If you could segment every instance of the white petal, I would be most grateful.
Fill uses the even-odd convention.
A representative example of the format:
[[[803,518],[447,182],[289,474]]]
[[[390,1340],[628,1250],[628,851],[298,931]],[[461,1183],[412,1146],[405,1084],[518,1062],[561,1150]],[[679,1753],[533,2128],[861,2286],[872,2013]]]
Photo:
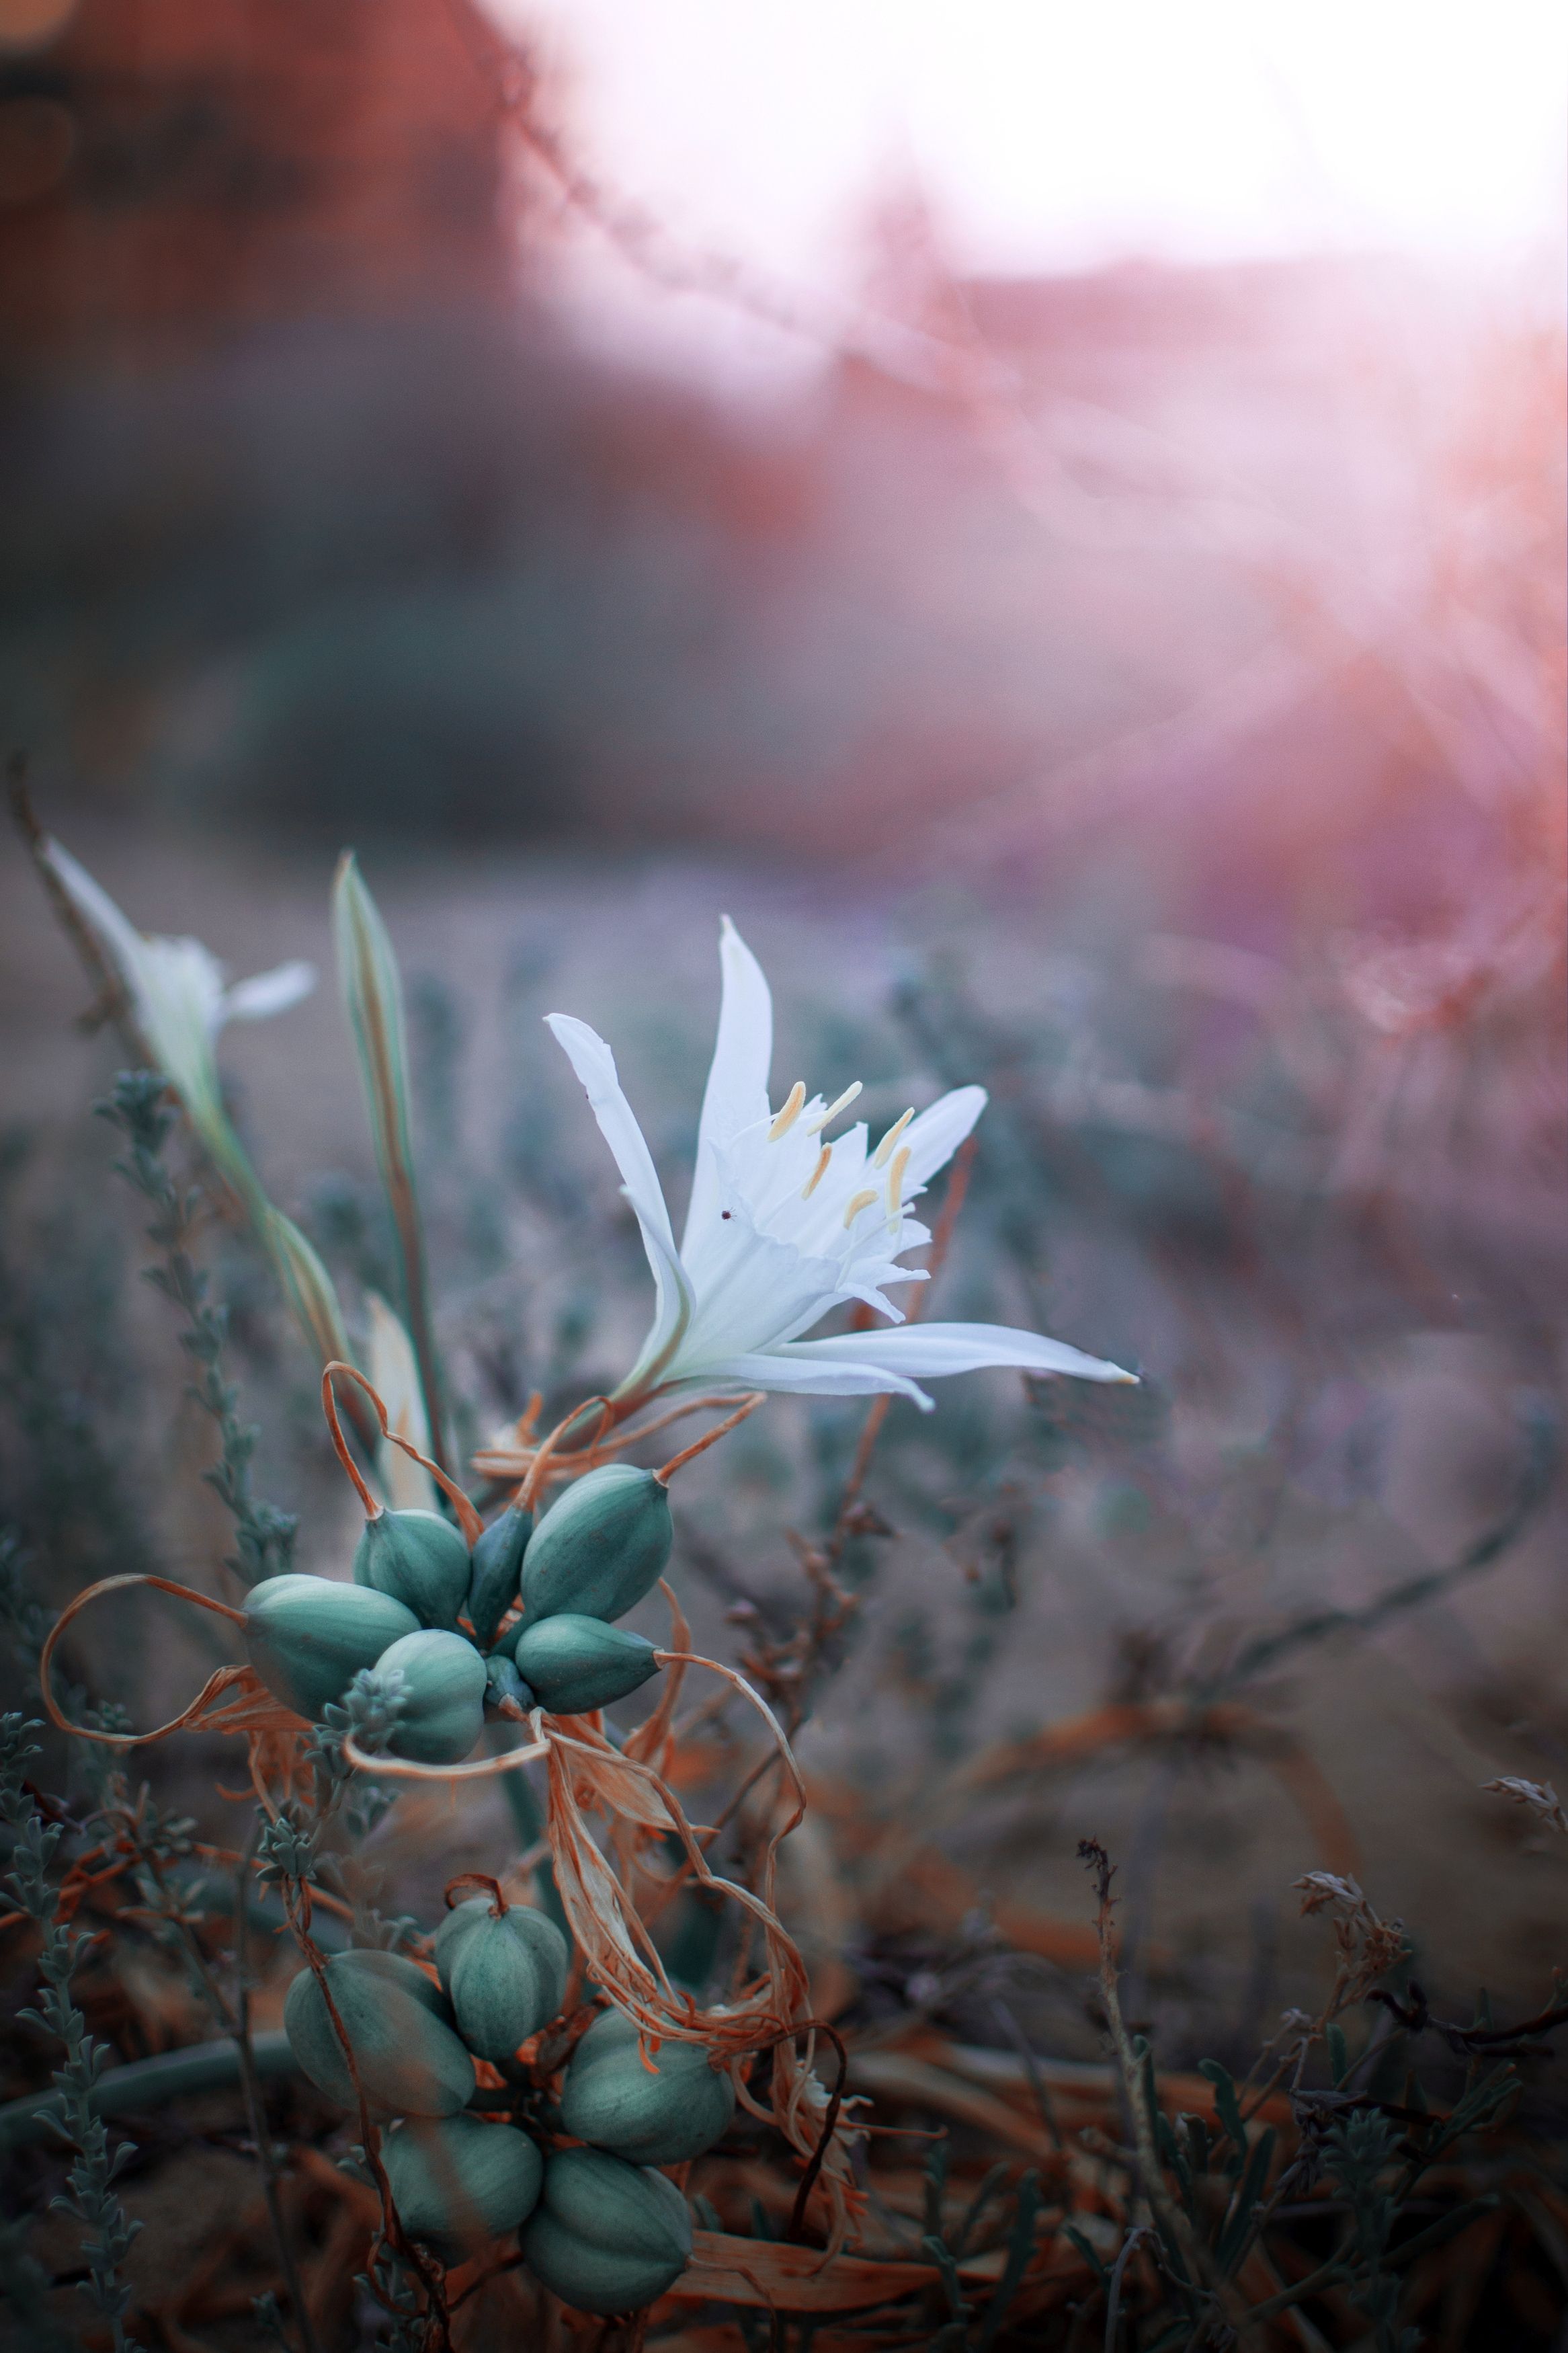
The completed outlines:
[[[650,1227],[638,1217],[646,1251],[655,1275],[656,1297],[654,1319],[634,1366],[615,1393],[619,1397],[635,1394],[665,1377],[668,1366],[678,1351],[692,1314],[694,1298],[683,1267],[668,1237]],[[629,1188],[622,1187],[630,1200]]]
[[[199,1039],[207,1056],[222,1022],[224,997],[223,967],[202,943],[192,938],[153,936],[143,941],[137,1013],[148,1042],[159,1050],[166,1073],[177,1082],[193,1039]]]
[[[70,899],[103,944],[130,997],[133,1020],[153,1061],[175,1088],[199,1125],[222,1121],[212,1040],[221,1020],[223,969],[200,941],[147,937],[139,933],[86,870],[52,839],[44,845],[44,857]]]
[[[767,1349],[791,1331],[811,1328],[845,1293],[835,1262],[809,1255],[760,1230],[742,1195],[725,1193],[734,1205],[715,1220],[698,1267],[689,1267],[695,1303],[689,1326],[669,1370],[672,1378],[718,1359]]]
[[[78,909],[105,947],[130,997],[135,1024],[158,1066],[186,1100],[216,1085],[210,1057],[210,1041],[221,1021],[224,993],[222,967],[203,944],[194,939],[147,937],[137,931],[101,887],[73,857],[51,839],[44,846],[43,856]]]
[[[900,1140],[910,1155],[902,1189],[906,1199],[944,1166],[968,1136],[989,1101],[985,1089],[973,1085],[950,1092],[912,1121]]]
[[[108,948],[122,979],[134,999],[140,1002],[144,984],[146,942],[88,871],[52,838],[43,844],[42,856],[78,909]]]
[[[931,1410],[933,1402],[912,1380],[868,1360],[813,1362],[794,1346],[784,1349],[740,1355],[704,1366],[702,1378],[777,1392],[827,1396],[896,1394],[909,1398],[924,1410]]]
[[[624,1191],[637,1217],[656,1286],[656,1315],[632,1381],[636,1381],[667,1351],[690,1315],[690,1294],[676,1253],[668,1210],[646,1140],[620,1085],[613,1054],[607,1044],[588,1026],[574,1017],[552,1013],[545,1019],[583,1084],[598,1125],[611,1149],[622,1176]]]
[[[222,1004],[223,1019],[261,1019],[286,1009],[311,992],[318,977],[313,964],[297,958],[241,983],[227,991]]]
[[[1107,1361],[1091,1357],[1060,1342],[1013,1327],[964,1324],[919,1324],[788,1344],[788,1357],[821,1363],[863,1361],[900,1375],[939,1377],[987,1367],[1010,1367],[1038,1374],[1059,1374],[1104,1382],[1135,1382],[1137,1377]]]
[[[673,1237],[667,1208],[648,1146],[621,1086],[612,1050],[589,1026],[572,1016],[553,1013],[544,1018],[584,1087],[597,1123],[616,1161],[627,1197],[642,1222],[654,1229],[673,1250]]]
[[[769,1116],[768,1086],[773,1040],[771,994],[760,965],[727,916],[722,919],[721,935],[721,1002],[715,1048],[703,1098],[691,1197],[683,1244],[683,1256],[717,1213],[720,1204],[716,1156],[744,1129]]]

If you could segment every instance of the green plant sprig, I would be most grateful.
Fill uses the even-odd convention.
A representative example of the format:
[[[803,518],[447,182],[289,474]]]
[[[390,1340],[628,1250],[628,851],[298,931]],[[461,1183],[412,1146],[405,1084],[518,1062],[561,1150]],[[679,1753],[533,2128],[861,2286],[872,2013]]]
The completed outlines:
[[[225,1503],[236,1524],[236,1550],[226,1562],[247,1588],[291,1567],[296,1518],[254,1495],[250,1470],[260,1430],[237,1418],[238,1389],[224,1375],[223,1354],[227,1324],[227,1308],[211,1299],[209,1277],[190,1254],[202,1195],[178,1187],[165,1166],[163,1153],[176,1119],[163,1075],[145,1070],[118,1074],[110,1098],[94,1108],[126,1136],[128,1150],[114,1166],[153,1210],[147,1235],[163,1253],[162,1262],[144,1271],[146,1278],[172,1302],[184,1319],[180,1344],[198,1369],[186,1392],[217,1425],[220,1457],[201,1474]]]
[[[161,1810],[144,1784],[132,1799],[122,1783],[118,1797],[104,1808],[103,1819],[114,1828],[118,1843],[132,1853],[141,1913],[160,1940],[183,1961],[193,1986],[220,2030],[233,2042],[269,2222],[303,2353],[320,2353],[279,2197],[279,2168],[268,2123],[250,2028],[244,1942],[245,1871],[234,1896],[237,1991],[232,2000],[224,1991],[196,1933],[205,1911],[196,1899],[199,1891],[179,1886],[169,1873],[192,1853],[194,1820]]]
[[[70,1996],[69,1982],[87,1940],[58,1919],[51,1873],[64,1828],[44,1822],[26,1787],[26,1767],[41,1751],[30,1736],[42,1726],[14,1713],[0,1718],[0,1813],[16,1835],[4,1886],[43,1935],[38,1968],[43,1988],[38,2005],[18,2014],[58,2037],[66,2046],[65,2063],[53,2073],[53,2089],[37,2112],[74,2153],[64,2193],[51,2205],[76,2217],[89,2234],[82,2242],[89,2275],[79,2285],[94,2309],[109,2324],[114,2353],[124,2353],[129,2342],[124,2323],[132,2295],[121,2271],[141,2223],[128,2218],[112,2185],[134,2154],[134,2144],[125,2140],[111,2151],[106,2124],[93,2113],[92,2092],[108,2057],[108,2046],[87,2033],[85,2019]]]

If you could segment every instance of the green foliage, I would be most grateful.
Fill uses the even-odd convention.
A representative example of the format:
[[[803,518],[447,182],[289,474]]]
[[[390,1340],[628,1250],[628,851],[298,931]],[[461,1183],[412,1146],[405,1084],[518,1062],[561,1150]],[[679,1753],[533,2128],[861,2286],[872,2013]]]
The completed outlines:
[[[1295,1447],[1317,1376],[1293,1326],[1300,1396],[1203,1446],[1194,1475],[1182,1383],[1092,1392],[1064,1382],[952,1386],[931,1419],[894,1404],[851,1514],[842,1507],[863,1424],[854,1408],[783,1409],[724,1452],[728,1480],[693,1472],[672,1575],[712,1583],[803,1719],[847,1659],[868,1704],[898,1718],[882,1753],[940,1794],[946,1767],[1006,1731],[1028,1735],[1057,1704],[1030,1689],[999,1710],[995,1695],[1047,1602],[1093,1624],[1108,1695],[1205,1705],[1244,1689],[1263,1708],[1263,1677],[1421,1608],[1500,1559],[1543,1506],[1556,1440],[1552,1409],[1533,1393],[1515,1398],[1521,1446],[1478,1535],[1350,1608],[1273,1606],[1307,1541],[1327,1563],[1350,1523],[1337,1504],[1302,1511]],[[1491,2208],[1431,2189],[1437,2163],[1467,2167],[1519,2096],[1519,2073],[1469,2045],[1463,2088],[1415,2073],[1417,2024],[1375,2046],[1347,2007],[1242,2081],[1250,2038],[1208,2037],[1225,1972],[1167,1989],[1146,1961],[1140,1988],[1169,2068],[1217,2043],[1233,2064],[1204,2060],[1214,2116],[1163,2113],[1151,2041],[1137,2047],[1137,2083],[1159,2159],[1154,2176],[1132,2167],[1121,2242],[1064,2220],[1059,2233],[1085,2260],[1073,2340],[1137,2350],[1220,2343],[1286,2213],[1321,2207],[1331,2239],[1310,2283],[1290,2277],[1258,2326],[1331,2290],[1381,2353],[1410,2346],[1405,2283],[1424,2249]],[[935,971],[903,992],[890,1023],[838,1016],[840,1050],[902,1086],[911,1047],[925,1074],[1000,1082],[936,1312],[1057,1324],[1050,1282],[1072,1298],[1144,1284],[1202,1371],[1231,1249],[1277,1237],[1272,1179],[1215,1134],[1237,1229],[1215,1228],[1209,1188],[1159,1155],[1122,1150],[1052,1094],[1054,1075],[1104,1050],[1104,1038],[983,1019],[958,976]],[[477,1174],[461,1163],[447,1057],[462,1022],[448,1000],[416,998],[416,1078],[448,1165],[429,1189],[437,1258],[465,1304],[461,1346],[450,1346],[452,1429],[486,1439],[540,1387],[542,1426],[609,1374],[624,1284],[643,1279],[627,1230],[602,1231],[548,1076],[525,1062],[500,1166]],[[203,1207],[172,1174],[172,1114],[155,1074],[122,1076],[105,1112],[125,1142],[120,1167],[152,1212],[153,1282],[179,1313],[193,1395],[216,1428],[220,1458],[206,1474],[235,1518],[235,1571],[253,1587],[289,1565],[293,1521],[254,1495],[255,1430],[241,1421],[225,1353],[233,1348],[285,1409],[264,1321],[216,1302],[195,1252]],[[402,1676],[371,1664],[319,1711],[306,1786],[257,1829],[259,1890],[325,1943],[345,1933],[313,1899],[339,1898],[361,1952],[417,1949],[419,1922],[378,1907],[382,1881],[359,1851],[395,1801],[395,1783],[349,1767],[345,1737],[370,1757],[396,1748],[410,1694]],[[921,2342],[975,2353],[1030,2341],[1016,2300],[1043,2228],[1040,2182],[1005,2159],[954,2197],[945,2141],[927,2159],[921,2241],[938,2276]],[[94,1819],[110,1819],[132,1848],[133,1933],[177,1955],[221,2020],[233,1893],[202,1870],[192,1819],[126,1789],[96,1749],[87,1763]],[[108,2148],[84,2104],[100,2052],[78,2037],[58,1956],[39,2011],[67,2044],[54,2109],[74,2134],[73,2210],[94,2235],[91,2295],[112,2295],[124,2256]],[[914,1955],[897,1998],[957,2036],[989,2039],[968,1998],[1016,1967],[982,1905],[948,1953]],[[59,1530],[75,1486],[114,1500],[118,1477],[97,1393],[76,1419],[52,1406],[34,1418]],[[72,1360],[49,1319],[65,1293],[16,1289],[0,1269],[0,1314],[32,1335],[12,1356],[5,1406]],[[432,2300],[420,2269],[387,2242],[364,2274],[389,2346],[428,2348]],[[10,1883],[37,1918],[82,1823],[16,1814]],[[47,1620],[23,1569],[39,1517],[0,1537],[0,1614],[24,1668],[35,1668]],[[658,1930],[672,1975],[695,1917],[698,1977],[721,1987],[734,1956],[718,1911],[673,1907]],[[384,1288],[398,1229],[356,1199],[333,1244],[360,1277]],[[1235,1766],[1243,1752],[1188,1732],[1173,1710],[1158,1771]],[[537,1845],[543,1823],[525,1778],[501,1779],[517,1855]],[[1075,1986],[1040,1969],[1030,1985],[1081,2040],[1086,2032]],[[495,1287],[497,1239],[523,1231],[533,1252],[534,1296],[513,1272]],[[0,2269],[18,2314],[37,2306],[25,2247],[5,2243]],[[805,2348],[815,2325],[742,2316],[748,2342]],[[115,1290],[107,1261],[58,1315],[78,1325]],[[1259,2113],[1261,2087],[1296,2103],[1289,2157]],[[482,1616],[500,1617],[518,1587],[510,1555],[483,1592]],[[384,1102],[395,1159],[407,1146],[405,1074]],[[1303,1258],[1281,1324],[1316,1312]],[[99,1536],[59,1547],[72,1575],[99,1565]],[[1350,1512],[1364,1534],[1377,1484],[1359,1470]],[[530,2122],[544,2099],[507,2076],[507,2095]],[[1239,1623],[1238,1590],[1268,1595],[1270,1615]],[[101,1566],[153,1565],[144,1537]],[[282,2343],[295,2321],[277,2305],[258,2317]],[[776,2239],[785,2226],[757,2201],[754,2235]],[[981,2284],[961,2268],[978,2253],[998,2266]],[[1216,1428],[1228,1409],[1211,1393],[1199,1402]],[[647,1473],[594,1474],[605,1493]]]
[[[921,2255],[937,2268],[945,2316],[937,2321],[930,2343],[946,2353],[990,2353],[1003,2330],[1036,2245],[1036,2226],[1042,2204],[1039,2175],[1031,2169],[1023,2173],[1013,2187],[1010,2219],[1000,2240],[1006,2251],[999,2281],[978,2310],[965,2298],[957,2266],[973,2251],[978,2226],[986,2209],[1001,2195],[1012,2168],[1004,2162],[988,2172],[954,2228],[947,2222],[949,2145],[945,2136],[931,2141],[923,2167],[924,2231],[920,2244]]]
[[[172,1177],[163,1157],[176,1119],[162,1075],[141,1070],[119,1074],[110,1098],[96,1109],[124,1134],[128,1149],[114,1166],[154,1211],[147,1233],[163,1253],[162,1263],[147,1270],[146,1279],[168,1298],[184,1320],[180,1344],[198,1371],[185,1391],[217,1425],[220,1458],[202,1474],[226,1504],[235,1521],[236,1550],[226,1563],[247,1587],[291,1568],[296,1518],[255,1496],[250,1470],[260,1430],[237,1419],[238,1389],[224,1377],[223,1354],[227,1321],[225,1306],[211,1300],[209,1278],[188,1249],[198,1227],[200,1195],[184,1190]]]
[[[37,2002],[18,2014],[64,2043],[67,2056],[53,2076],[53,2090],[37,2110],[72,2156],[64,2193],[53,2204],[79,2221],[86,2234],[81,2249],[89,2269],[81,2292],[110,2329],[115,2353],[124,2353],[130,2289],[121,2274],[140,2224],[128,2221],[113,2185],[135,2151],[129,2140],[110,2150],[106,2125],[92,2110],[91,2094],[107,2058],[107,2047],[90,2035],[68,1989],[84,1941],[57,1917],[50,1873],[64,1832],[58,1823],[44,1823],[26,1786],[26,1767],[41,1752],[29,1736],[41,1727],[13,1713],[0,1719],[0,1813],[13,1835],[9,1870],[3,1882],[5,1892],[43,1934],[37,1968],[43,1988]]]

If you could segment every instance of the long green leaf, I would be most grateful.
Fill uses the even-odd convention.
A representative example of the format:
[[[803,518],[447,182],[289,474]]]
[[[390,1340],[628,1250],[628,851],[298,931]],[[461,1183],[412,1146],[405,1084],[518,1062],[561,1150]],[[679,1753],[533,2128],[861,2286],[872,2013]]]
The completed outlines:
[[[334,1286],[319,1255],[301,1230],[263,1198],[253,1213],[258,1233],[268,1253],[284,1295],[323,1366],[334,1360],[354,1364]],[[340,1389],[340,1406],[364,1447],[374,1459],[380,1441],[378,1427],[366,1399],[357,1388]]]
[[[257,1219],[258,1231],[268,1250],[290,1306],[324,1365],[334,1360],[353,1362],[335,1289],[317,1252],[300,1229],[278,1208],[264,1203]]]
[[[339,863],[333,889],[333,931],[340,981],[357,1049],[378,1165],[396,1237],[403,1286],[404,1316],[416,1361],[434,1460],[448,1470],[422,1225],[419,1212],[408,1119],[407,1058],[402,987],[390,936],[352,852],[345,852]]]

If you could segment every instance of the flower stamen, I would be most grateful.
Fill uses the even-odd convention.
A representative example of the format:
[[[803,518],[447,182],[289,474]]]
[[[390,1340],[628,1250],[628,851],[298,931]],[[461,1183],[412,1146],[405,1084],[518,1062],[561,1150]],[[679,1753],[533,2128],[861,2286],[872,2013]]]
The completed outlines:
[[[833,1147],[830,1143],[823,1147],[813,1173],[804,1188],[801,1197],[803,1201],[810,1198],[826,1171],[832,1156]]]
[[[822,1133],[842,1111],[857,1099],[863,1090],[863,1082],[858,1080],[845,1089],[838,1098],[808,1126],[805,1133],[814,1135]]]
[[[805,1082],[797,1080],[783,1107],[768,1129],[766,1141],[771,1143],[780,1140],[789,1130],[797,1119],[806,1099]]]
[[[847,1204],[843,1219],[844,1226],[847,1231],[863,1209],[876,1201],[878,1198],[875,1188],[868,1188],[856,1193]]]
[[[903,1145],[897,1153],[889,1172],[887,1186],[887,1208],[889,1226],[896,1226],[902,1214],[902,1190],[904,1176],[910,1156],[910,1148]]]
[[[915,1114],[912,1105],[905,1111],[888,1131],[879,1143],[871,1165],[877,1170],[887,1165],[901,1134]]]

